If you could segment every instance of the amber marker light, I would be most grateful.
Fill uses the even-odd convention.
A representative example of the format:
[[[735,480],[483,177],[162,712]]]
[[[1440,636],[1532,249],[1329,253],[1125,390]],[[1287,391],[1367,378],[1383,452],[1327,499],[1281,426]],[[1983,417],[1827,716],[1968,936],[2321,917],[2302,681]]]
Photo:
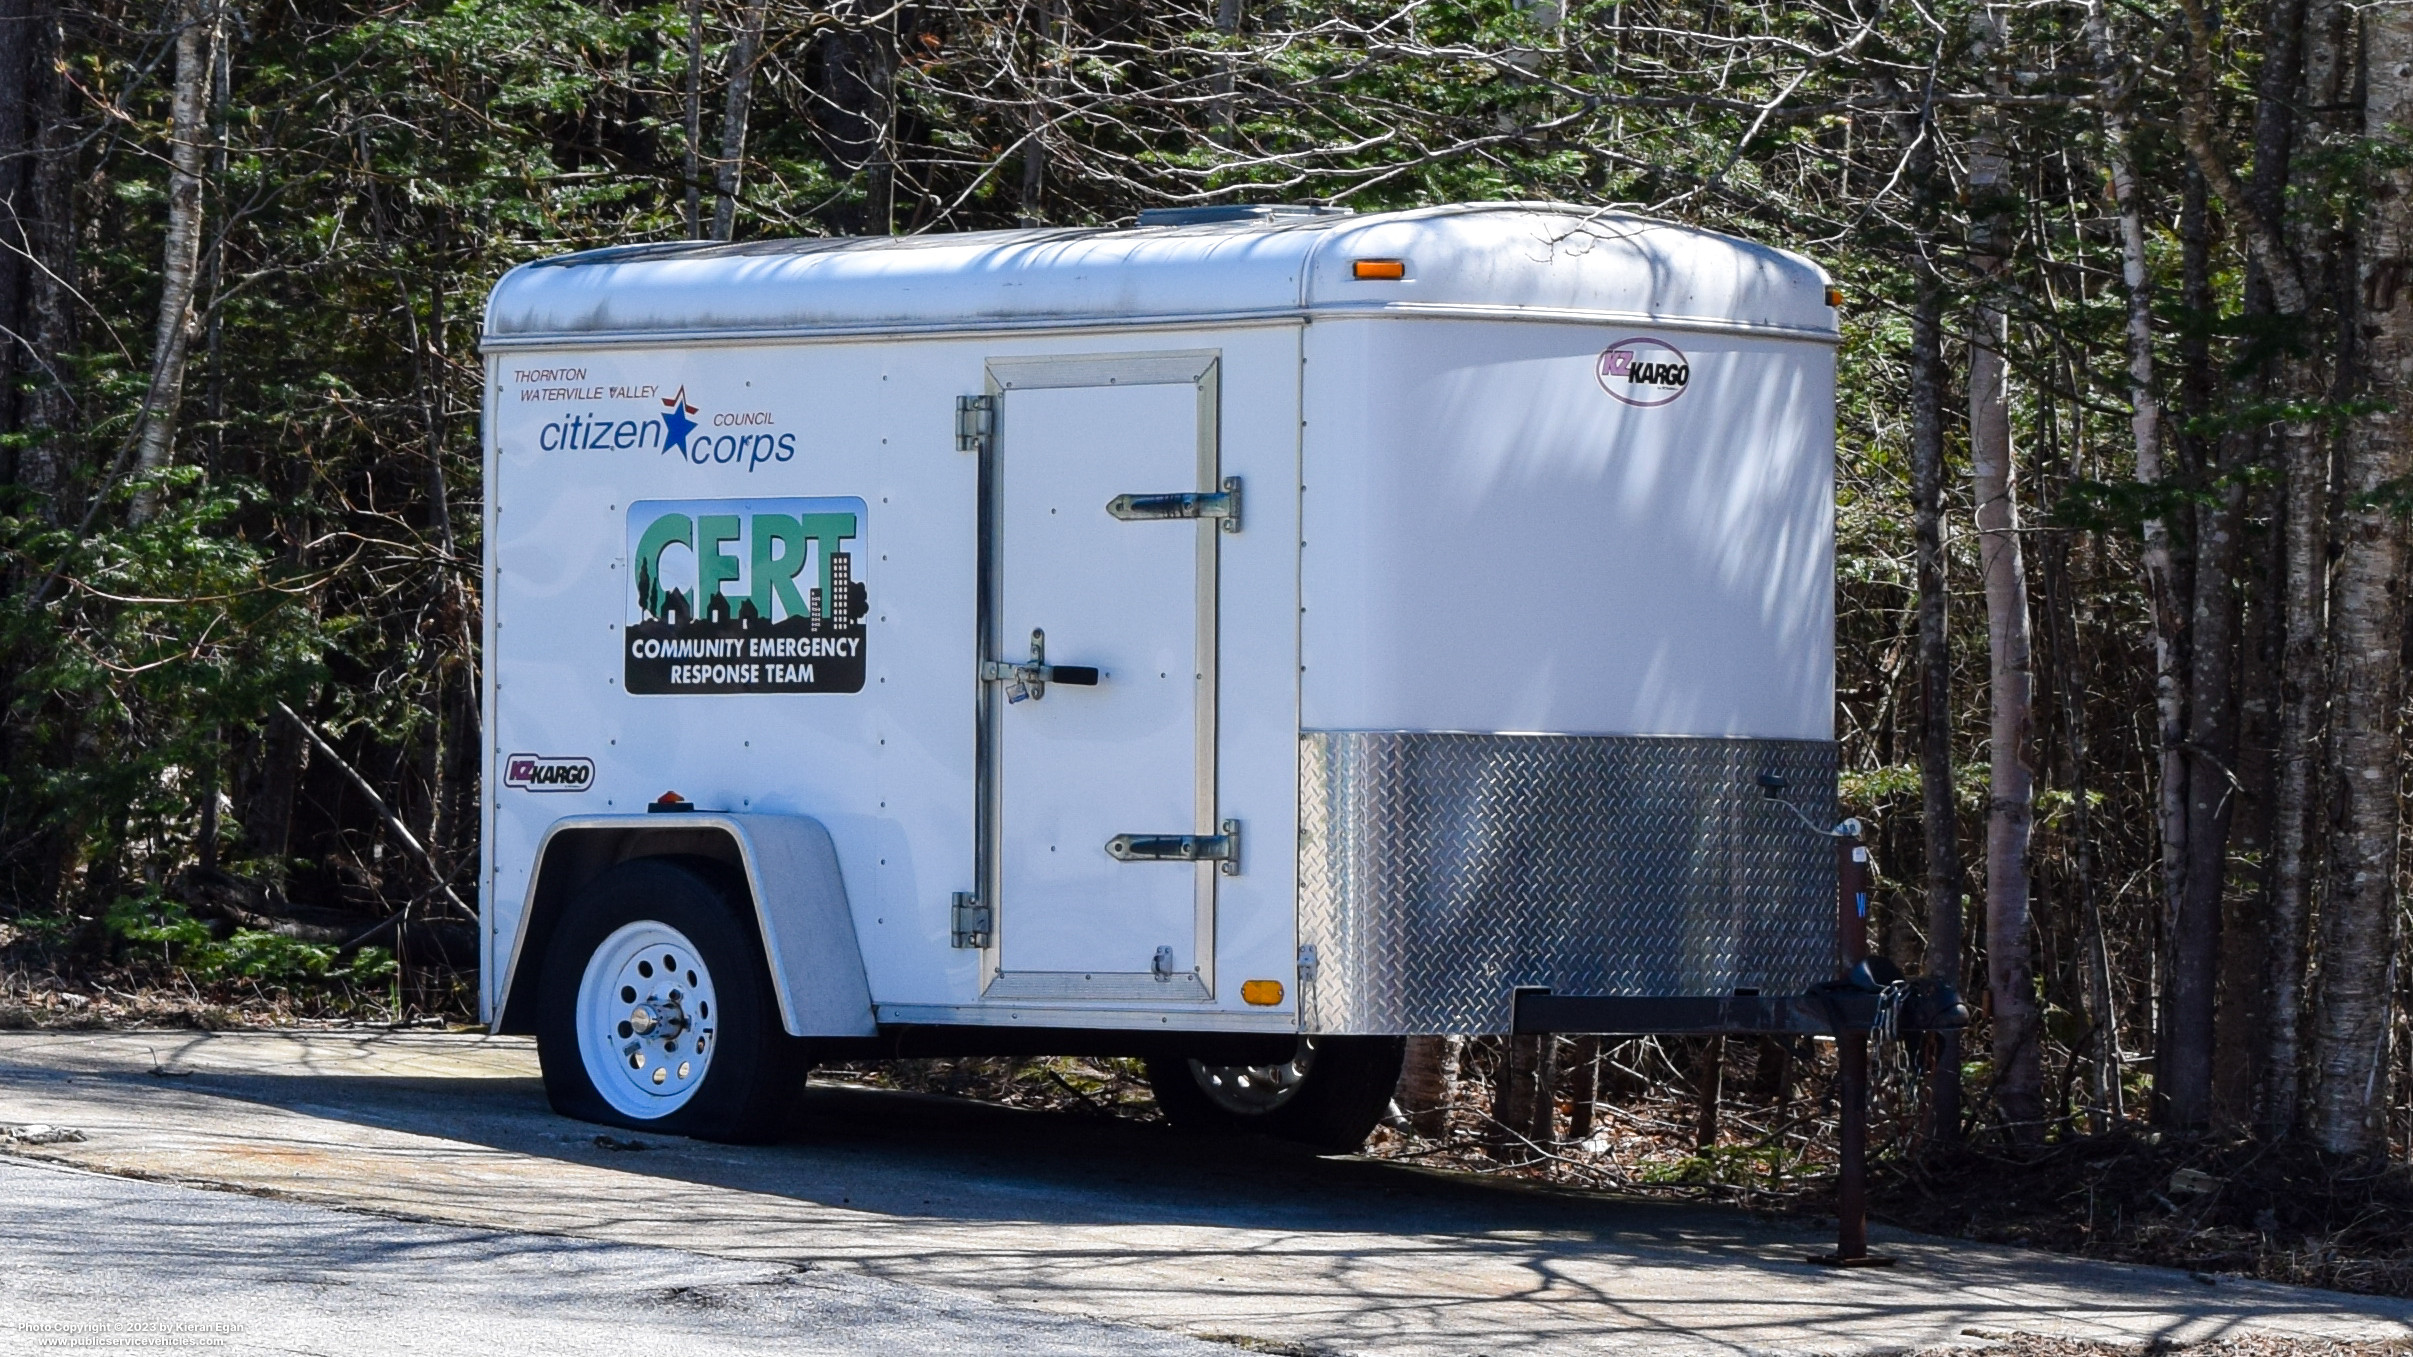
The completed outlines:
[[[1403,280],[1405,276],[1405,261],[1396,259],[1360,259],[1353,262],[1354,277],[1361,280]]]
[[[1840,308],[1843,298],[1841,291],[1837,288],[1829,287],[1825,292],[1826,304],[1831,308]]]
[[[1283,986],[1279,981],[1267,979],[1245,981],[1241,987],[1241,995],[1246,1003],[1259,1006],[1272,1006],[1281,1002],[1283,995]]]

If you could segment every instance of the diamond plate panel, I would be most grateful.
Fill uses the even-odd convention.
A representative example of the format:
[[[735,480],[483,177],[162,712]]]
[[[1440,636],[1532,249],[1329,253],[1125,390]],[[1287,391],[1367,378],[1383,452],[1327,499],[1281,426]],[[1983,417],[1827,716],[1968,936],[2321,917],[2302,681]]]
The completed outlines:
[[[1833,820],[1837,759],[1831,742],[1715,738],[1308,731],[1301,736],[1300,941],[1317,949],[1312,976],[1301,976],[1308,1030],[1342,1033],[1503,1033],[1509,1029],[1511,989],[1538,984],[1563,994],[1717,996],[1743,989],[1791,995],[1833,975],[1835,865],[1833,843],[1763,796],[1756,779],[1771,771],[1787,778],[1787,798],[1821,824]]]

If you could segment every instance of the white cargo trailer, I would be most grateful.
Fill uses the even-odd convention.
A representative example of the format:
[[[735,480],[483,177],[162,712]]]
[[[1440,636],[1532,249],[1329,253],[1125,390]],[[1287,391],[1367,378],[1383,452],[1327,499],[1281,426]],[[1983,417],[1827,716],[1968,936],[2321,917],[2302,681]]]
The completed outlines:
[[[500,1031],[537,1033],[556,1105],[594,1119],[716,1136],[764,1135],[816,1055],[1055,1051],[1145,1054],[1176,1117],[1352,1144],[1383,1107],[1404,1033],[1820,1027],[1796,1001],[1836,971],[1833,701],[1833,292],[1818,266],[1780,249],[1618,214],[1549,205],[1475,205],[1373,215],[1258,208],[1144,214],[1138,227],[603,249],[515,268],[493,291],[486,320],[487,768],[483,1013]]]

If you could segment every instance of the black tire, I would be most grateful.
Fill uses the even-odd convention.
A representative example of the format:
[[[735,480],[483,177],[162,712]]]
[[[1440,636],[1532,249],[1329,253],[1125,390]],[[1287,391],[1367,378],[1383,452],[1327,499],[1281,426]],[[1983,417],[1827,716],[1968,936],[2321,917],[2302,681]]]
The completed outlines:
[[[1275,1068],[1208,1065],[1182,1057],[1160,1057],[1147,1060],[1148,1079],[1161,1111],[1176,1128],[1202,1133],[1261,1134],[1300,1143],[1331,1154],[1356,1152],[1389,1108],[1404,1060],[1405,1038],[1389,1036],[1302,1037],[1296,1085],[1261,1110],[1246,1110],[1244,1100],[1210,1091],[1211,1081]]]
[[[784,1032],[745,883],[735,869],[711,859],[679,856],[635,859],[613,867],[578,891],[551,940],[539,993],[538,1050],[547,1096],[557,1113],[584,1121],[724,1142],[758,1143],[778,1138],[791,1122],[810,1067],[808,1045]],[[623,950],[666,928],[685,938],[702,965],[682,960],[689,983],[701,977],[708,1012],[699,1016],[681,1011],[681,989],[667,990],[667,1003],[645,1012],[652,1048],[656,1064],[645,1072],[659,1085],[682,1054],[702,1068],[692,1089],[670,1091],[656,1114],[633,1073],[609,1095],[599,1088],[588,1057],[604,1060],[613,1036],[594,1022],[596,1049],[581,1051],[581,987],[599,951],[618,937]],[[632,1028],[621,1021],[617,1038],[625,1044]],[[667,972],[662,983],[676,986],[681,976]]]

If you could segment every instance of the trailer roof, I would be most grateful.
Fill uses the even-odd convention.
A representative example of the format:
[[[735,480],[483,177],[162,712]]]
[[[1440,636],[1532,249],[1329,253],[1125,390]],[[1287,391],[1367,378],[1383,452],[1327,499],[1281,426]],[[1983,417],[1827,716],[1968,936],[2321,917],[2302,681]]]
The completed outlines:
[[[640,245],[586,251],[517,267],[504,277],[487,302],[487,348],[614,342],[1176,324],[1373,313],[1450,314],[1755,331],[1831,341],[1838,333],[1824,271],[1801,255],[1715,233],[1626,214],[1555,204],[1481,203],[1367,215],[1273,216],[1234,222],[1113,228],[1049,228],[936,235]],[[1359,259],[1404,260],[1403,280],[1359,280],[1352,268]]]

